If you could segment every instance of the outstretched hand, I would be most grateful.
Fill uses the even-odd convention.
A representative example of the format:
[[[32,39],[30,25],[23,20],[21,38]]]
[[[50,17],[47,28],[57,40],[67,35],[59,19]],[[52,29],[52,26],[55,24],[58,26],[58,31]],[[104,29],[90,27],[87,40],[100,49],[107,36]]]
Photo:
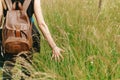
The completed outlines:
[[[63,57],[61,53],[62,52],[64,52],[64,50],[56,46],[56,47],[53,48],[52,53],[53,51],[52,58],[53,59],[55,59],[55,61],[61,61],[59,60],[63,59]]]

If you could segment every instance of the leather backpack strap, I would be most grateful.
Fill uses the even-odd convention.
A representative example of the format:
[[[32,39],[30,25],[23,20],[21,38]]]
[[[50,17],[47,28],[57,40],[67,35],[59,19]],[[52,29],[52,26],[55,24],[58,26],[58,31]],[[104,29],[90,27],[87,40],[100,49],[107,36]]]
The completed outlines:
[[[27,11],[28,8],[30,4],[31,0],[24,0],[23,6],[23,10],[26,11]]]
[[[12,10],[12,1],[10,0],[5,0],[6,4],[7,4],[8,10]]]

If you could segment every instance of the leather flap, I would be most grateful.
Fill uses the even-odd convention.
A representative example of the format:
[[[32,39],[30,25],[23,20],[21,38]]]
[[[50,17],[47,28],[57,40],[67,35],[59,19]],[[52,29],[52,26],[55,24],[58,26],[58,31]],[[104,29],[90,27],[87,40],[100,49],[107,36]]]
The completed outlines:
[[[28,25],[24,24],[19,24],[21,25],[16,25],[6,26],[7,29],[12,30],[28,30],[29,29]]]

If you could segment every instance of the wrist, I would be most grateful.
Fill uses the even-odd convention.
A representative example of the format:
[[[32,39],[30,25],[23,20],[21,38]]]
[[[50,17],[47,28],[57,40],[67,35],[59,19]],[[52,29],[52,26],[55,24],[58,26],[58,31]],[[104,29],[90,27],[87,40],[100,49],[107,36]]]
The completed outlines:
[[[56,46],[52,47],[52,49],[54,50],[58,47]]]

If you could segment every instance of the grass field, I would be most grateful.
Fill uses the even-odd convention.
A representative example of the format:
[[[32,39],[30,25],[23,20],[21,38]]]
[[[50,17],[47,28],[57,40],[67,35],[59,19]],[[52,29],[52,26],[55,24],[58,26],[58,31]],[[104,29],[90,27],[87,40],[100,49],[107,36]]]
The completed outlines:
[[[65,50],[65,54],[63,52],[64,60],[58,63],[53,60],[51,60],[51,57],[52,51],[47,42],[41,34],[41,53],[39,54],[35,54],[34,57],[34,66],[36,77],[30,80],[120,80],[120,28],[120,1],[118,0],[101,0],[101,3],[99,3],[99,0],[41,0],[42,2],[43,15],[53,37],[58,46],[59,46]]]

